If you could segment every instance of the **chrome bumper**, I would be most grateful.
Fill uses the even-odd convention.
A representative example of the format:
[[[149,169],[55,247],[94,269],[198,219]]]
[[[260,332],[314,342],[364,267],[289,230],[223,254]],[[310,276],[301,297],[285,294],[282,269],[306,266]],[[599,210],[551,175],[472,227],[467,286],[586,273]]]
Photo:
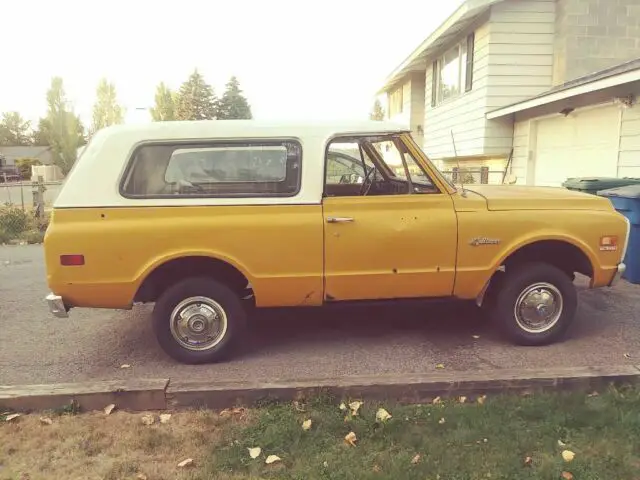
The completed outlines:
[[[619,281],[626,270],[626,265],[625,263],[621,263],[617,265],[617,270],[614,276],[609,285],[610,286],[614,286]]]
[[[46,300],[49,307],[50,313],[59,318],[68,318],[68,313],[63,301],[61,297],[52,293],[46,296]]]

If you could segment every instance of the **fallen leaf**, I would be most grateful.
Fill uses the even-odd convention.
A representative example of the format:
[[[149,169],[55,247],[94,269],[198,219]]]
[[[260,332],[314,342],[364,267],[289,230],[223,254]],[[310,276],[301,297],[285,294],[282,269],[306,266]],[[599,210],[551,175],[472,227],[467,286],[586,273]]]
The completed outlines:
[[[574,478],[573,474],[569,472],[565,471],[563,471],[561,475],[564,480],[573,480]]]
[[[566,446],[566,442],[565,444],[562,440],[558,440],[557,442],[559,447],[564,447]]]
[[[221,411],[219,415],[222,416],[237,415],[241,415],[245,413],[245,409],[241,407],[237,407],[233,408],[228,408]]]
[[[261,455],[261,448],[259,447],[255,447],[253,448],[248,448],[249,454],[252,459],[254,459]]]
[[[40,417],[39,420],[43,425],[52,425],[53,423],[52,419],[48,417]]]
[[[349,421],[349,417],[348,415],[344,417],[344,423],[347,423]]]
[[[349,407],[351,410],[351,414],[355,416],[358,415],[358,411],[363,404],[363,402],[361,401],[354,401],[350,403],[349,402]]]
[[[575,455],[575,453],[569,450],[564,450],[561,455],[562,455],[563,460],[566,462],[570,462],[574,459]]]
[[[339,407],[340,410],[343,411],[347,410],[347,407],[344,402],[340,404]]]
[[[329,465],[327,461],[324,461],[323,463],[323,467],[327,468]]]
[[[306,431],[310,430],[312,425],[312,423],[311,419],[306,419],[302,424],[302,429]]]
[[[591,397],[595,397],[599,396],[599,393],[596,391],[594,391],[586,396]]]
[[[486,395],[482,395],[477,398],[477,403],[481,405],[483,405],[484,404],[486,399]]]
[[[478,339],[481,337],[478,335],[472,335],[472,338],[474,339]]]
[[[148,476],[142,473],[138,473],[136,477],[137,480],[148,480]]]
[[[304,405],[297,401],[293,401],[294,408],[298,411],[303,412],[305,411],[305,409]]]
[[[440,424],[444,424],[446,422],[445,418],[441,418],[438,423]]]
[[[22,416],[20,415],[22,414],[16,413],[12,414],[11,414],[7,416],[6,415],[5,421],[8,422],[12,421]]]
[[[417,464],[420,460],[421,457],[420,454],[416,454],[411,461],[412,464]]]
[[[270,455],[266,458],[265,463],[268,464],[273,464],[273,463],[281,461],[281,458],[276,455]]]
[[[440,404],[441,402],[441,397],[437,396],[439,397],[435,397],[432,402],[435,406],[435,404]]]
[[[530,466],[532,463],[532,457],[528,456],[524,458],[524,465],[526,466]]]
[[[380,468],[377,464],[375,465],[374,465],[372,469],[374,471],[372,472],[378,473],[382,470]]]
[[[436,369],[444,369],[445,367],[445,365],[440,363],[441,364],[437,364],[436,367]]]
[[[148,414],[141,416],[141,421],[143,424],[148,426],[153,424],[155,421],[154,416],[149,414]]]
[[[165,424],[169,422],[171,418],[172,415],[170,414],[161,414],[159,415],[160,423]]]
[[[352,431],[351,430],[344,438],[345,442],[353,446],[356,446],[357,439],[356,434]]]
[[[460,396],[459,399],[459,403],[465,403],[467,399],[467,397],[465,396]]]
[[[177,467],[181,468],[187,467],[193,465],[193,460],[192,458],[188,458],[178,463]]]
[[[392,418],[391,414],[386,410],[383,408],[379,408],[376,414],[376,420],[380,422],[384,422]]]
[[[624,353],[623,356],[628,359],[632,358],[630,357],[632,356],[628,353]]]
[[[114,404],[110,404],[106,406],[103,411],[104,411],[105,415],[110,415],[112,412],[116,407],[116,405]]]
[[[129,364],[123,364],[119,367],[122,369],[127,369],[131,368],[131,365]]]

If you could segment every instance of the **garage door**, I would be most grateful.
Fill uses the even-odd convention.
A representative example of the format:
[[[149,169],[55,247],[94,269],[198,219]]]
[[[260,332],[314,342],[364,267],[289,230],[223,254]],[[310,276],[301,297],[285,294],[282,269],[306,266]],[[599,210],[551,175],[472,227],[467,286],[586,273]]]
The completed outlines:
[[[535,172],[535,186],[559,186],[569,177],[587,177],[591,176],[616,177],[618,160],[619,140],[620,111],[617,106],[609,106],[571,113],[568,117],[560,116],[538,121]]]

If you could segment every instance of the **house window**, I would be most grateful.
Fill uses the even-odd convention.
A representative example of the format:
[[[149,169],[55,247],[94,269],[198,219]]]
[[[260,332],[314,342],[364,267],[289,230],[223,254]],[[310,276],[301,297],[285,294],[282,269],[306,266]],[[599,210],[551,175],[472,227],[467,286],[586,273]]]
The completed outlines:
[[[403,87],[401,86],[392,92],[389,97],[389,116],[392,117],[395,115],[402,113],[403,109]]]
[[[435,106],[449,99],[459,97],[463,91],[471,91],[472,87],[474,37],[473,33],[462,42],[449,49],[439,58],[433,63],[432,106]]]

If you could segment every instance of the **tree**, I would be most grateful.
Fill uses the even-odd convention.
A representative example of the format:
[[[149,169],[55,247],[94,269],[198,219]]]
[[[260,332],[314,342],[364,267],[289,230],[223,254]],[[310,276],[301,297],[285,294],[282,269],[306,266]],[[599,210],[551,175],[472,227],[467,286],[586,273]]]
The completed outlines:
[[[49,146],[49,143],[46,132],[46,121],[44,118],[40,118],[37,129],[34,129],[31,134],[31,141],[32,145],[39,146]]]
[[[370,118],[371,120],[380,121],[384,120],[385,116],[385,112],[383,108],[379,99],[376,99],[373,106],[372,110],[370,114]]]
[[[93,108],[92,131],[94,132],[111,125],[123,123],[124,109],[118,104],[115,86],[113,83],[108,82],[106,78],[102,78],[99,83],[96,91],[97,99]]]
[[[155,102],[155,107],[151,108],[151,113],[153,121],[169,121],[176,120],[176,104],[177,96],[175,92],[174,92],[162,82],[156,87]]]
[[[225,92],[218,103],[218,119],[251,119],[252,115],[250,106],[247,100],[242,93],[242,91],[239,86],[239,82],[235,76],[232,76],[226,86]]]
[[[21,146],[30,145],[31,142],[29,134],[30,126],[30,122],[23,119],[18,112],[8,112],[3,114],[0,123],[0,145],[11,146]]]
[[[68,105],[61,77],[53,77],[51,86],[47,93],[47,101],[48,107],[46,116],[41,121],[39,127],[41,133],[51,147],[53,161],[55,165],[59,166],[64,174],[68,173],[76,160],[78,147],[85,143],[84,130],[79,118]]]
[[[212,87],[205,82],[203,77],[196,69],[190,76],[188,80],[181,85],[178,95],[176,106],[176,120],[202,120],[215,119],[217,114],[216,103],[216,97]]]

